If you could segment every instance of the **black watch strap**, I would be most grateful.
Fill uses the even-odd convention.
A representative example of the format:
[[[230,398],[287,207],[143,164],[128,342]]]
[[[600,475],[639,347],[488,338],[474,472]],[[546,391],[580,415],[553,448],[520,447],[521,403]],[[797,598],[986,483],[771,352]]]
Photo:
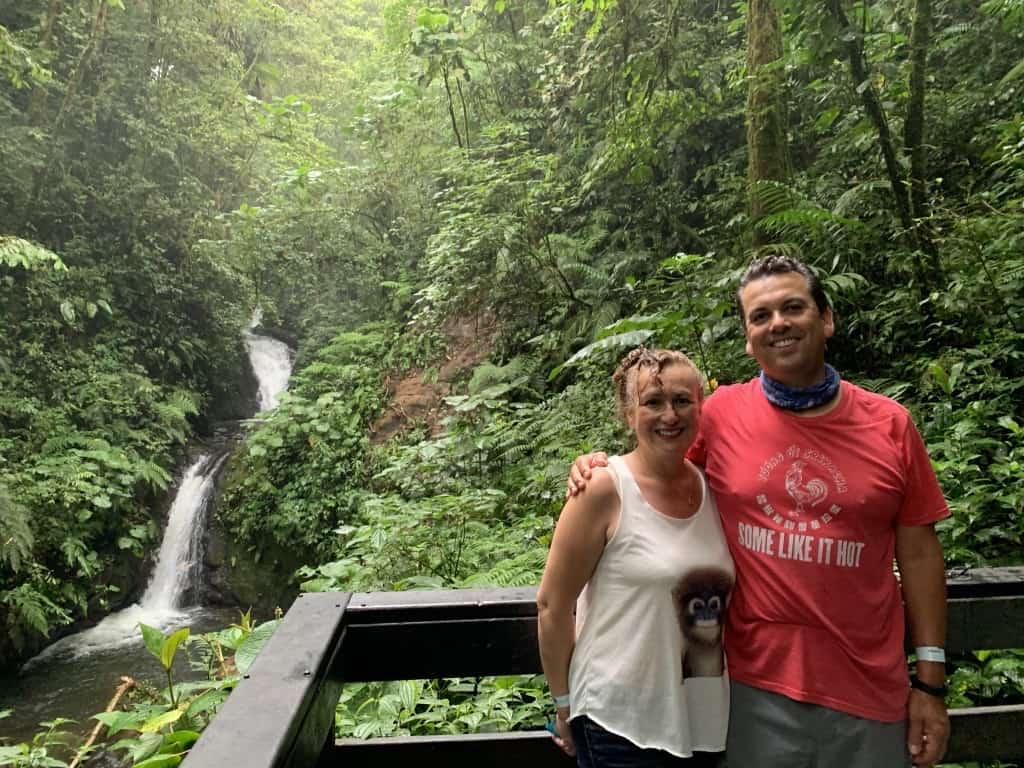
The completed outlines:
[[[916,675],[910,677],[910,684],[911,688],[922,691],[922,692],[935,697],[944,698],[948,692],[948,687],[944,684],[941,686],[936,687],[923,682]]]

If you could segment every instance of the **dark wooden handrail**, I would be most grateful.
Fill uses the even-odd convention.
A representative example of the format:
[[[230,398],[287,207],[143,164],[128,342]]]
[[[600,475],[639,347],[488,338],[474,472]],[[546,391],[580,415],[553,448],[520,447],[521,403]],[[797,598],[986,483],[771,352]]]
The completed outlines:
[[[251,768],[311,768],[315,766],[408,766],[411,760],[448,766],[552,768],[571,764],[543,731],[336,741],[333,737],[334,711],[344,682],[539,673],[534,588],[371,593],[313,593],[300,596],[243,679],[192,750],[186,768],[221,768],[230,764]],[[953,654],[979,649],[1013,648],[1024,644],[1024,568],[976,569],[948,577],[949,633],[947,648]],[[953,730],[947,761],[1024,759],[1024,705],[953,710]]]

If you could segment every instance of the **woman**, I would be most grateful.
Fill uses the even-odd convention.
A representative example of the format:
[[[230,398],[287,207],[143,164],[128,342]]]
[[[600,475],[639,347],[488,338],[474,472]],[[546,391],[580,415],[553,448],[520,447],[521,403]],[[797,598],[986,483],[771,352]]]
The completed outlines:
[[[625,356],[614,376],[620,415],[635,436],[636,448],[594,474],[584,493],[567,501],[557,525],[537,599],[540,651],[545,674],[556,705],[555,741],[584,768],[618,765],[640,766],[713,765],[724,748],[728,711],[728,686],[721,649],[721,626],[734,573],[715,506],[700,470],[682,458],[697,434],[702,400],[701,376],[681,352],[640,349]]]

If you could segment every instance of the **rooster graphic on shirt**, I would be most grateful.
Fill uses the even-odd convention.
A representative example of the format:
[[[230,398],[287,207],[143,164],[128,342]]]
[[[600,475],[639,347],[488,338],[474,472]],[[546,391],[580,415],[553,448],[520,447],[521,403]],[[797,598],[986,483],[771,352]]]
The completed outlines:
[[[813,478],[804,483],[803,476],[803,469],[806,465],[804,461],[798,460],[793,462],[787,471],[784,480],[786,489],[791,498],[796,502],[796,507],[788,513],[790,517],[796,518],[804,514],[808,506],[813,507],[822,502],[828,494],[828,488],[825,482],[818,478]]]

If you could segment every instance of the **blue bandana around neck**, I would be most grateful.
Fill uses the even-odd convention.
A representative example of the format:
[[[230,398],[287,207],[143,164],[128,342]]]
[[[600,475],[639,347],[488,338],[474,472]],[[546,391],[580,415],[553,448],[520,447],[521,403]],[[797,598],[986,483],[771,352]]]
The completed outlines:
[[[820,382],[807,388],[793,388],[771,378],[762,370],[760,376],[760,381],[763,393],[772,404],[783,409],[799,411],[817,407],[832,400],[838,391],[840,384],[840,377],[835,368],[830,365],[826,364],[826,377]]]

